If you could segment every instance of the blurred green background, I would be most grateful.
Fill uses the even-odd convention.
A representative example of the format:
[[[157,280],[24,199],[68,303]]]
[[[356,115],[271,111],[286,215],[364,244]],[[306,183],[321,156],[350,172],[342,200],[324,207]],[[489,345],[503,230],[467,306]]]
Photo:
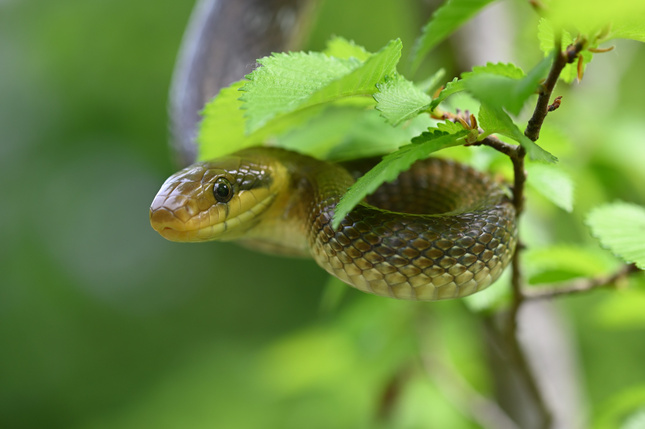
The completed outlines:
[[[488,396],[493,390],[484,360],[477,316],[459,301],[420,305],[371,297],[349,289],[339,307],[323,312],[327,277],[312,261],[283,259],[254,253],[228,243],[183,245],[165,241],[148,226],[148,207],[157,189],[174,168],[167,145],[167,94],[174,62],[193,2],[138,0],[86,1],[0,0],[0,422],[0,427],[13,428],[341,428],[374,427],[398,374],[406,380],[384,427],[476,427],[419,367],[419,320],[430,322],[432,342],[449,354],[471,384]],[[557,155],[576,182],[578,208],[569,216],[531,193],[529,239],[538,242],[592,243],[580,219],[594,205],[617,198],[645,204],[644,81],[645,51],[636,43],[623,43],[617,51],[596,58],[582,84],[567,92],[566,102],[545,131],[545,145]],[[581,387],[589,414],[602,418],[645,403],[645,311],[645,285],[637,283],[624,292],[603,291],[559,302],[580,363]],[[398,36],[409,49],[426,16],[414,1],[328,1],[323,4],[308,45],[318,50],[332,33],[352,38],[373,51]],[[523,1],[508,4],[515,35],[509,49],[520,64],[529,67],[540,57],[534,35],[536,19]],[[452,55],[455,41],[438,50],[426,70],[447,67],[448,77],[459,72],[459,59]]]

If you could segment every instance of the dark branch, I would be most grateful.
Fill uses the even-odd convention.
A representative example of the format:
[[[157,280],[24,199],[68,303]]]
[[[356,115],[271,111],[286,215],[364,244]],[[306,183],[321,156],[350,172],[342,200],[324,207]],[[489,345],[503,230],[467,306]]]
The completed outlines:
[[[562,71],[566,65],[575,61],[578,55],[584,48],[586,41],[581,39],[568,46],[565,51],[561,51],[561,41],[557,39],[553,63],[547,78],[541,87],[535,109],[533,114],[529,121],[524,134],[533,141],[536,141],[539,137],[540,130],[545,119],[549,111],[550,101],[552,93]]]

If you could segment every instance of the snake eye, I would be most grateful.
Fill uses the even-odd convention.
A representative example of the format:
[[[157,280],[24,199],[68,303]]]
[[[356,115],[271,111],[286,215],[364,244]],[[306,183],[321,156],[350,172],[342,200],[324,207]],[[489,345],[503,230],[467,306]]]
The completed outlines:
[[[226,203],[232,198],[233,194],[233,187],[230,182],[226,178],[220,177],[214,182],[213,189],[213,194],[216,200],[221,203]]]

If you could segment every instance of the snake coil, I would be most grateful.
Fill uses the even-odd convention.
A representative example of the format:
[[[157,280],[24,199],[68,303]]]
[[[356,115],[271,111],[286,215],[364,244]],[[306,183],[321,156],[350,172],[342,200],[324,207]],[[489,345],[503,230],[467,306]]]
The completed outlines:
[[[503,188],[488,176],[462,164],[438,159],[419,161],[394,181],[383,185],[345,217],[337,229],[332,229],[331,222],[336,205],[345,191],[365,169],[361,162],[345,166],[326,162],[278,148],[258,147],[243,150],[220,159],[192,164],[166,180],[150,206],[151,225],[165,238],[175,241],[237,240],[267,252],[313,257],[320,266],[343,281],[363,291],[393,298],[429,301],[467,296],[493,284],[510,261],[516,245],[515,210]],[[173,85],[171,113],[177,153],[182,160],[194,160],[194,132],[198,118],[195,114],[235,70],[243,74],[243,63],[223,61],[221,38],[213,37],[222,23],[230,31],[244,32],[243,41],[260,40],[267,28],[231,27],[227,18],[236,11],[254,11],[264,15],[269,27],[277,22],[280,10],[291,10],[295,17],[302,13],[304,1],[288,0],[226,2],[202,0],[185,42]],[[285,46],[288,37],[283,32],[265,39],[261,48],[276,51]],[[257,50],[242,55],[262,56]],[[221,59],[219,64],[208,60],[213,57]],[[245,52],[238,45],[233,52]],[[241,8],[239,3],[246,3],[249,9]]]

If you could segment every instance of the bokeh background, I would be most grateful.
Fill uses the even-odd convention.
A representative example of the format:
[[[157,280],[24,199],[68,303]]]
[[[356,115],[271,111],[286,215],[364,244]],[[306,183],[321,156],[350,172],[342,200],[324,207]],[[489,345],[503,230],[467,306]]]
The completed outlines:
[[[348,289],[338,305],[326,275],[312,261],[284,259],[255,253],[228,243],[183,245],[162,240],[148,225],[148,207],[158,187],[174,169],[168,147],[167,95],[176,54],[194,2],[161,0],[95,1],[0,0],[0,428],[272,428],[477,427],[419,364],[419,331],[445,355],[477,390],[489,395],[493,390],[476,315],[459,301],[419,305],[374,298]],[[644,49],[629,42],[593,61],[582,84],[559,91],[567,95],[544,140],[576,181],[577,205],[573,214],[563,213],[535,194],[530,194],[529,233],[537,243],[593,243],[581,221],[586,211],[597,203],[619,199],[645,204],[645,110]],[[605,291],[561,300],[557,305],[575,355],[585,411],[596,421],[609,421],[645,404],[645,287],[637,280],[626,291]],[[374,51],[396,36],[409,49],[430,8],[413,1],[323,1],[307,45],[318,50],[331,34],[343,35]],[[498,51],[463,34],[442,46],[425,67],[429,72],[445,66],[449,77],[462,70],[464,44],[485,60],[514,60],[528,68],[540,58],[535,33],[536,18],[524,2],[505,2],[507,21],[500,22],[513,37],[493,42],[512,58],[497,58]],[[379,420],[393,388],[399,393],[387,420]]]

